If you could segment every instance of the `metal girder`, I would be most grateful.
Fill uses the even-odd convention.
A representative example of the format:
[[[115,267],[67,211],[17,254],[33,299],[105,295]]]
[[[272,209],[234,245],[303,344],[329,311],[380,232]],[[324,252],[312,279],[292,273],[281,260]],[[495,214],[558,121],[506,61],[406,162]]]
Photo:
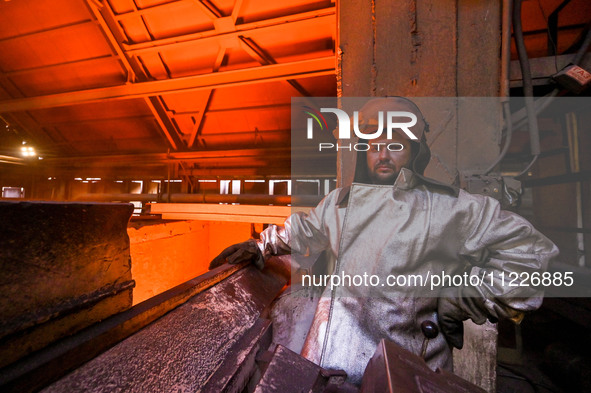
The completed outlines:
[[[208,111],[211,101],[213,90],[212,88],[205,95],[202,100],[198,104],[196,117],[192,117],[194,122],[187,144],[189,148],[193,148],[198,137],[201,133],[205,119],[205,113]],[[214,27],[216,27],[216,21],[224,16],[215,6],[206,0],[193,0],[204,8],[205,12],[214,20]],[[212,68],[212,72],[218,72],[226,57],[227,48],[224,40],[221,40],[219,50]],[[239,0],[234,6],[231,18],[234,29],[238,13],[242,4],[242,0]]]
[[[129,59],[120,44],[125,40],[125,33],[113,18],[113,12],[109,4],[105,2],[100,10],[92,0],[87,0],[87,5],[97,20],[102,30],[119,59],[127,73],[127,82],[132,83],[138,80],[148,80],[147,75],[142,65],[138,63],[136,59]],[[183,149],[185,145],[183,142],[178,129],[168,114],[165,106],[160,97],[145,97],[145,102],[154,117],[164,139],[173,150]]]
[[[126,99],[147,97],[156,95],[218,88],[273,81],[329,75],[333,75],[335,71],[335,56],[329,56],[314,59],[228,71],[209,74],[155,81],[144,82],[71,92],[9,100],[0,101],[0,113],[22,111],[76,104],[118,99]]]
[[[117,116],[111,117],[89,118],[82,118],[74,119],[70,118],[66,120],[51,121],[51,120],[44,121],[44,125],[49,127],[52,126],[56,127],[63,126],[68,126],[85,124],[92,123],[92,124],[108,122],[127,121],[127,120],[140,121],[148,121],[153,119],[153,116],[146,114],[141,115]]]
[[[78,65],[82,64],[86,62],[90,62],[112,58],[118,60],[117,56],[111,54],[107,55],[104,55],[81,59],[58,63],[51,64],[29,68],[14,70],[15,71],[4,72],[4,77],[11,77],[18,76],[30,73],[42,71],[53,68],[58,67],[75,64]]]
[[[187,144],[189,148],[194,147],[196,141],[202,130],[203,124],[205,117],[205,113],[208,111],[212,97],[213,89],[210,89],[207,93],[203,99],[198,103],[196,116],[194,119],[194,124],[190,135]],[[218,54],[214,63],[212,70],[212,72],[218,72],[226,56],[227,48],[222,44],[219,49]]]
[[[189,1],[193,2],[196,0],[176,0],[178,1],[173,1],[161,4],[159,4],[132,11],[121,13],[116,15],[117,20],[123,20],[135,18],[139,17],[153,13],[158,13],[164,9],[170,8],[170,6],[175,4]]]
[[[219,9],[214,5],[210,2],[206,0],[193,0],[192,2],[197,5],[201,7],[201,8],[210,18],[215,19],[223,17],[223,15]]]
[[[87,156],[82,163],[79,157],[45,158],[44,162],[46,165],[63,166],[83,166],[91,162],[95,165],[103,164],[107,166],[117,166],[133,164],[151,164],[158,165],[163,162],[213,160],[213,162],[230,158],[244,159],[264,157],[268,159],[285,158],[291,158],[291,150],[288,148],[264,148],[259,149],[244,149],[228,150],[206,151],[172,152],[168,154],[164,153],[146,154],[122,155]]]
[[[241,45],[244,50],[252,57],[263,65],[276,64],[275,59],[267,53],[250,38],[239,36],[238,38]],[[287,80],[287,82],[295,88],[302,96],[307,97],[311,95],[303,88],[300,83],[294,80]]]
[[[289,109],[291,107],[291,103],[289,101],[284,103],[278,103],[263,105],[255,105],[236,107],[232,107],[212,109],[209,110],[210,113],[215,113],[233,111],[240,111],[263,110],[272,110],[281,108],[285,108]],[[184,112],[177,112],[176,115],[188,114],[190,113]]]
[[[245,0],[236,0],[234,4],[233,9],[231,15],[231,17],[234,23],[235,24],[238,18],[238,15],[243,5],[244,1]]]
[[[81,20],[83,21],[78,21],[61,25],[51,27],[34,31],[24,33],[6,37],[0,38],[0,42],[12,40],[43,33],[71,27],[92,23],[93,24],[97,22],[90,20]]]
[[[168,38],[150,41],[131,45],[123,44],[123,47],[128,54],[139,55],[146,52],[156,51],[168,48],[190,45],[199,40],[211,39],[215,40],[225,38],[235,38],[248,32],[265,30],[280,27],[288,24],[306,20],[314,19],[320,23],[324,23],[329,19],[333,19],[336,12],[334,7],[331,7],[322,9],[295,14],[254,22],[236,25],[236,31],[219,34],[215,29],[206,31]]]
[[[158,95],[154,97],[148,97],[144,99],[148,107],[154,116],[155,120],[171,148],[175,150],[179,150],[185,146],[179,134],[176,130],[176,127],[169,115],[162,100]]]
[[[28,119],[29,125],[25,127],[24,123],[18,116],[14,116],[14,114],[5,114],[0,117],[7,125],[16,125],[18,130],[26,135],[27,140],[38,146],[43,142],[41,139],[45,138],[45,141],[50,140],[54,141],[54,138],[44,129],[39,125],[36,119],[27,112],[23,112],[24,118]],[[0,80],[5,83],[0,83],[0,89],[4,90],[8,96],[22,98],[24,96],[20,90],[11,79],[6,77],[0,71]],[[68,144],[70,151],[74,150]]]
[[[109,24],[95,3],[91,0],[87,0],[86,3],[91,13],[95,18],[113,50],[116,54],[123,67],[127,73],[127,82],[132,82],[136,80],[136,74],[134,70],[122,49],[119,43],[122,40],[116,38],[115,33],[120,33],[117,29],[109,27]]]
[[[196,116],[192,117],[194,119],[194,123],[187,144],[189,148],[194,147],[197,138],[201,133],[202,128],[205,117],[205,112],[208,110],[212,95],[213,89],[208,91],[208,93],[201,102],[198,103]]]

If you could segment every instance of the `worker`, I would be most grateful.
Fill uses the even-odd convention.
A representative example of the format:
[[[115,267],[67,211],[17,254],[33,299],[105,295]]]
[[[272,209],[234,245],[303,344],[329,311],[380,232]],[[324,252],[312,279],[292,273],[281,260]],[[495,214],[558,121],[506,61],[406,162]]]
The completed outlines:
[[[367,140],[358,153],[353,185],[333,190],[308,215],[300,212],[289,216],[283,226],[270,225],[262,232],[259,241],[252,240],[229,247],[213,260],[210,267],[250,260],[261,269],[267,259],[274,255],[319,253],[325,249],[334,256],[336,263],[332,272],[333,277],[366,277],[365,281],[337,286],[327,285],[320,300],[302,352],[303,356],[325,368],[346,370],[350,382],[359,384],[365,368],[381,339],[388,339],[416,354],[420,353],[424,339],[420,326],[424,320],[436,321],[442,334],[430,340],[424,359],[431,368],[452,369],[452,346],[461,349],[463,345],[463,321],[469,319],[478,324],[507,318],[519,324],[525,313],[541,306],[543,291],[514,281],[510,287],[507,278],[517,275],[520,281],[535,272],[544,272],[558,252],[557,247],[522,217],[500,209],[500,203],[491,197],[472,194],[428,178],[422,175],[431,157],[426,138],[428,125],[418,107],[410,100],[399,97],[370,99],[359,111],[359,129],[369,136],[380,127],[379,117],[388,111],[413,113],[418,121],[406,132],[394,132],[388,141],[386,132],[376,139]],[[430,293],[417,281],[417,276],[430,281]],[[401,278],[408,279],[408,285],[398,285]],[[368,276],[375,278],[371,283],[366,282]],[[400,148],[384,148],[391,144]]]

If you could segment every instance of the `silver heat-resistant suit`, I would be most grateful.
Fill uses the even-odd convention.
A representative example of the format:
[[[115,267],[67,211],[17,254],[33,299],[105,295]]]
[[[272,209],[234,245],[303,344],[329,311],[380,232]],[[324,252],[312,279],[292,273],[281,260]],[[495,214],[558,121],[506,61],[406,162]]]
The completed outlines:
[[[438,321],[438,289],[427,294],[424,287],[386,285],[387,275],[406,275],[461,274],[465,272],[485,278],[481,286],[462,286],[454,290],[457,307],[476,323],[484,323],[486,319],[510,318],[519,322],[524,312],[540,307],[543,293],[532,286],[515,286],[501,285],[500,274],[544,272],[550,260],[558,254],[557,247],[522,217],[500,209],[499,203],[490,197],[442,188],[410,170],[403,167],[393,186],[354,183],[351,187],[337,189],[325,197],[321,203],[308,214],[298,213],[288,217],[283,227],[272,225],[262,232],[258,245],[266,259],[272,255],[316,253],[328,249],[337,261],[332,275],[376,275],[380,277],[379,285],[327,287],[320,301],[309,333],[302,354],[325,368],[346,370],[351,382],[359,383],[365,368],[381,338],[389,339],[418,355],[423,341],[420,325],[424,320]],[[451,348],[441,333],[429,343],[426,360],[430,367],[451,369]],[[463,295],[477,297],[468,300]]]

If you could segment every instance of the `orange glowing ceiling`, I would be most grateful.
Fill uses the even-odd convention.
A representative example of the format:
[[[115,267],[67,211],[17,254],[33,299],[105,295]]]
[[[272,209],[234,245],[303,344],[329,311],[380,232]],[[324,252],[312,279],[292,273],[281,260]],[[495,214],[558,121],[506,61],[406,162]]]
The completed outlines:
[[[0,3],[0,114],[9,127],[36,145],[39,152],[47,157],[95,156],[102,155],[289,147],[290,101],[293,96],[331,96],[336,94],[335,57],[336,14],[334,1],[298,0],[269,1],[265,0],[13,0]]]

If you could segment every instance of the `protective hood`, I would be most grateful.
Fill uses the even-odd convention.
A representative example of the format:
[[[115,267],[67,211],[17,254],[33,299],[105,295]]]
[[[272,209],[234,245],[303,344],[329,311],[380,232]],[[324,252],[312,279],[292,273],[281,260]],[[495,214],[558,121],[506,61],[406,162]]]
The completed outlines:
[[[424,172],[430,160],[431,154],[430,150],[427,144],[424,134],[421,138],[420,142],[411,142],[412,156],[408,168],[421,177],[423,177]],[[358,151],[355,158],[355,173],[353,182],[371,184],[371,181],[367,173],[366,155],[366,151]]]
[[[401,97],[383,97],[370,100],[359,110],[359,128],[363,129],[380,127],[380,116],[390,111],[403,111],[413,113],[416,117],[416,124],[407,128],[417,139],[413,140],[406,134],[399,131],[400,135],[404,135],[410,139],[412,152],[411,160],[407,167],[423,182],[448,191],[457,196],[458,191],[455,187],[442,183],[424,176],[424,172],[430,160],[431,154],[427,141],[426,135],[429,131],[429,126],[418,106],[408,99]],[[352,182],[359,183],[372,184],[367,172],[366,152],[359,151],[354,154],[350,154],[348,158],[354,161],[353,166],[355,169],[353,178],[343,180],[342,185],[347,191]],[[382,117],[382,127],[385,122]]]

